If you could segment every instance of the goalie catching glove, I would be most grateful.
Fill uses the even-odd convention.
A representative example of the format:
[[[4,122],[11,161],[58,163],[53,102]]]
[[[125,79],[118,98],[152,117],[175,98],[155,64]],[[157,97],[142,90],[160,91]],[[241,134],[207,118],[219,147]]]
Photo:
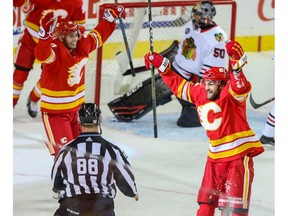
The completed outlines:
[[[113,22],[120,17],[124,19],[126,18],[125,8],[123,6],[119,5],[115,6],[117,7],[111,9],[107,9],[104,14],[104,17],[103,18],[110,22]]]
[[[232,67],[232,70],[236,72],[239,72],[243,66],[247,63],[247,55],[245,54],[243,49],[241,45],[236,41],[230,41],[225,45],[226,47],[226,49],[229,56],[229,61]]]
[[[158,69],[158,72],[163,73],[165,73],[168,67],[169,69],[170,67],[170,63],[169,59],[166,58],[155,52],[152,53],[154,54],[148,53],[144,56],[144,60],[146,69],[150,69],[150,64],[154,66],[154,67]]]
[[[39,37],[44,40],[48,38],[49,37],[49,33],[53,31],[52,29],[51,29],[54,24],[55,20],[54,17],[54,13],[52,12],[47,13],[40,21],[39,36]]]

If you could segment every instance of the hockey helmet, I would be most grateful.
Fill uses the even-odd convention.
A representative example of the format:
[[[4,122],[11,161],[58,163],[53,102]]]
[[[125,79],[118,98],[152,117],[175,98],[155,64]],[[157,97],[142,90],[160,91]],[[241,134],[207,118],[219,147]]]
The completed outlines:
[[[218,81],[222,81],[226,82],[228,81],[230,77],[228,71],[223,67],[211,67],[210,69],[205,72],[202,78],[204,81],[213,80]]]
[[[78,33],[79,39],[81,35],[78,25],[76,23],[72,21],[62,21],[58,23],[57,23],[54,32],[55,30],[55,34],[58,39],[63,40],[66,35],[72,32],[77,31]]]
[[[211,23],[211,22],[216,14],[216,9],[212,2],[210,1],[202,1],[202,2],[195,5],[192,10],[192,21],[199,25],[205,25]],[[197,15],[199,16],[194,16]]]
[[[101,112],[100,108],[94,103],[83,103],[78,112],[79,116],[79,120],[81,125],[97,125],[102,123],[102,119]]]

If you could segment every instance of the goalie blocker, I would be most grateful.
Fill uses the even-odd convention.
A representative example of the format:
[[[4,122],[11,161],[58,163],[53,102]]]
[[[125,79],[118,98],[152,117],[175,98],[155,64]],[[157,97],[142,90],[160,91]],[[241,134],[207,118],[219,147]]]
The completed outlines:
[[[121,97],[117,98],[112,101],[108,103],[108,106],[113,114],[114,114],[118,121],[127,122],[140,118],[152,110],[152,105],[151,80],[150,78],[140,83],[135,87]],[[163,105],[171,101],[172,99],[172,93],[170,89],[166,86],[159,74],[156,74],[155,77],[156,102],[156,106]],[[172,62],[176,54],[177,54],[179,42],[175,40],[167,49],[161,52],[161,55],[167,58]],[[145,66],[140,68],[146,68],[142,71],[138,71],[141,72],[148,71]]]
[[[117,120],[127,122],[131,121],[134,119],[138,119],[140,118],[152,110],[152,106],[151,83],[151,79],[147,79],[139,84],[121,97],[117,98],[112,101],[108,103],[108,106],[117,119]],[[172,93],[170,89],[166,86],[159,74],[158,73],[155,77],[156,101],[156,106],[163,105],[171,101],[172,99]]]

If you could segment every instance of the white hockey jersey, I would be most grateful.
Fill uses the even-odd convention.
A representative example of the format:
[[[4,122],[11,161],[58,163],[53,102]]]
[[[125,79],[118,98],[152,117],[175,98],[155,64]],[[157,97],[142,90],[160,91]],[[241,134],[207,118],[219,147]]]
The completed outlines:
[[[206,70],[213,66],[220,66],[224,67],[228,69],[228,58],[225,47],[225,41],[228,40],[227,35],[223,29],[217,25],[211,28],[203,30],[199,29],[194,30],[192,20],[187,23],[185,27],[185,31],[181,42],[179,45],[178,53],[176,54],[174,62],[172,63],[177,72],[181,74],[185,79],[190,80],[192,74],[202,77]]]

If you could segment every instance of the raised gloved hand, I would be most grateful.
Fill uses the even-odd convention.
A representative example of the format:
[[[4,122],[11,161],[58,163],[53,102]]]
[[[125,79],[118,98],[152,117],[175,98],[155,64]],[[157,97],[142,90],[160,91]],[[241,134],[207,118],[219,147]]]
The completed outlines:
[[[170,63],[169,59],[166,58],[155,52],[152,55],[149,51],[144,57],[144,60],[146,68],[146,69],[150,69],[150,64],[154,66],[156,68],[162,73],[164,73],[168,67],[169,69],[170,67]]]
[[[104,17],[103,18],[110,22],[113,22],[120,17],[124,19],[125,19],[126,16],[125,9],[122,5],[117,5],[116,7],[111,9],[107,9],[104,13]]]
[[[50,12],[48,13],[40,20],[39,37],[42,39],[47,39],[49,36],[50,31],[53,31],[49,29],[53,26],[55,20],[54,17],[54,13],[52,12]]]
[[[236,41],[228,41],[230,42],[226,43],[226,49],[229,56],[229,60],[233,71],[239,71],[247,62],[247,56],[244,52],[242,46]]]

